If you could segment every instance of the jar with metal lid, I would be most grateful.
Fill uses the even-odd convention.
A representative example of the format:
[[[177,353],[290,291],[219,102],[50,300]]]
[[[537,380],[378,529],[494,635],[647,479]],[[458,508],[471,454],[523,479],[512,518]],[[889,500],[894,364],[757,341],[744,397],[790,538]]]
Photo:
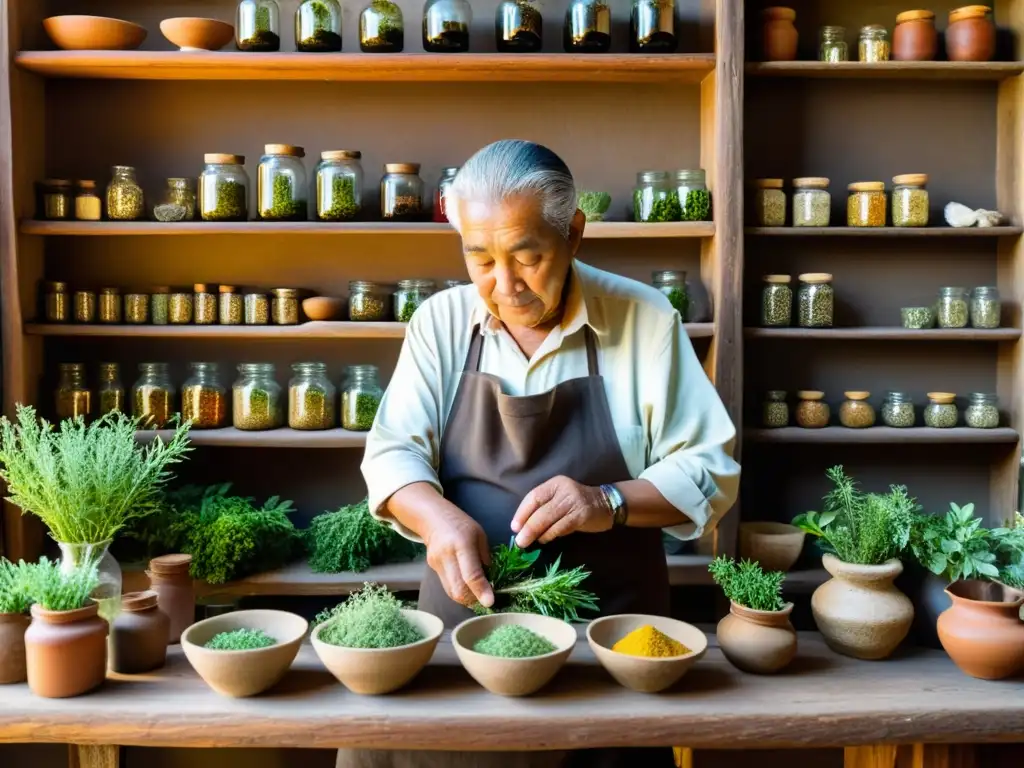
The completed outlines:
[[[120,291],[117,287],[105,287],[100,289],[98,297],[98,322],[105,324],[118,324],[122,322],[122,303]]]
[[[798,326],[808,328],[821,328],[833,326],[834,302],[834,292],[832,284],[832,275],[827,273],[805,273],[798,276],[800,284],[797,297],[798,311]]]
[[[67,283],[62,281],[46,281],[44,285],[44,313],[47,323],[64,323],[70,320],[70,303]]]
[[[361,212],[362,203],[363,172],[360,160],[362,152],[350,150],[334,150],[321,152],[321,160],[316,169],[316,192],[317,218],[322,221],[350,221],[358,218]]]
[[[169,294],[168,305],[168,319],[170,324],[187,324],[192,323],[194,314],[194,291],[176,290]]]
[[[242,325],[244,318],[244,303],[242,294],[238,292],[236,287],[231,285],[219,285],[218,311],[219,323],[223,325]]]
[[[791,287],[792,276],[783,274],[770,274],[763,277],[761,313],[761,326],[766,327],[789,327],[792,322],[792,315],[793,295]]]
[[[848,185],[847,216],[847,225],[851,227],[884,227],[886,223],[886,196],[884,182],[868,181],[866,182],[855,182]]]
[[[437,187],[435,194],[433,210],[433,221],[440,223],[445,223],[449,221],[446,208],[446,196],[449,189],[454,181],[460,167],[449,167],[443,169]]]
[[[387,293],[383,286],[371,281],[357,281],[349,281],[349,319],[353,321],[368,321],[373,322],[382,321],[386,318],[388,307]]]
[[[360,13],[359,29],[360,48],[362,52],[377,53],[401,53],[404,48],[404,22],[401,10],[397,4],[391,0],[372,0]]]
[[[563,47],[566,53],[603,53],[609,51],[611,46],[611,10],[607,0],[572,0],[567,8],[563,32]]]
[[[181,386],[181,410],[182,420],[191,421],[192,429],[212,429],[221,428],[226,425],[228,408],[227,393],[219,378],[219,367],[217,363],[209,362],[194,362],[189,365],[193,375]]]
[[[956,286],[948,286],[940,288],[936,308],[936,320],[939,328],[963,328],[968,325],[969,315],[968,293],[965,288]]]
[[[427,0],[424,10],[423,25],[423,48],[426,53],[460,53],[469,51],[469,34],[473,16],[471,6],[468,0]]]
[[[991,7],[982,5],[971,5],[949,11],[947,28],[945,34],[946,51],[950,61],[962,61],[983,62],[992,60],[996,51],[996,30]]]
[[[687,322],[689,303],[689,297],[686,279],[687,275],[686,271],[672,270],[661,270],[652,273],[652,285],[665,295],[673,307],[679,314],[682,321]]]
[[[145,324],[149,322],[149,302],[150,298],[148,294],[134,290],[124,294],[124,319],[127,324]]]
[[[877,24],[870,24],[861,28],[858,48],[860,61],[873,63],[889,61],[891,52],[888,31],[885,26]]]
[[[153,207],[153,218],[160,222],[171,222],[190,221],[194,220],[196,209],[196,194],[192,184],[192,180],[188,178],[168,178],[162,197]]]
[[[295,16],[295,32],[296,50],[300,52],[338,52],[342,50],[342,9],[339,0],[304,0],[298,6]]]
[[[171,382],[167,363],[141,363],[138,367],[141,375],[132,388],[132,416],[139,421],[139,429],[162,429],[170,423],[174,415],[175,390]]]
[[[159,595],[155,592],[149,590],[142,592],[127,593],[120,596],[120,611],[110,625],[108,641],[109,663],[110,671],[120,674],[134,675],[153,671],[165,665],[168,642],[170,635],[170,618],[158,606]]]
[[[633,217],[636,222],[654,223],[679,221],[682,215],[682,211],[674,182],[666,171],[642,171],[637,174],[636,186],[633,191]]]
[[[198,191],[198,205],[201,217],[205,221],[231,222],[248,220],[248,202],[249,178],[244,167],[245,157],[241,155],[221,153],[209,153],[204,155],[205,166],[199,178]]]
[[[831,198],[828,188],[830,179],[823,177],[801,177],[792,180],[793,189],[792,198],[792,226],[797,227],[826,227],[830,225]]]
[[[971,327],[985,329],[992,329],[1000,327],[1001,313],[1001,302],[998,288],[994,286],[979,286],[974,289],[971,295],[969,312]]]
[[[835,63],[848,61],[848,46],[845,38],[846,32],[845,27],[839,26],[822,26],[819,33],[819,61],[831,63]]]
[[[788,394],[784,391],[774,390],[766,392],[762,412],[762,425],[766,428],[781,428],[789,425],[789,407],[786,398]]]
[[[782,179],[767,178],[754,180],[753,207],[753,216],[756,226],[765,227],[780,227],[785,225],[787,201]]]
[[[959,416],[954,393],[938,392],[928,392],[929,403],[924,410],[924,419],[926,426],[934,428],[952,428],[956,426]]]
[[[82,221],[99,221],[102,217],[102,203],[98,195],[96,182],[92,180],[79,180],[76,184],[76,190],[74,203],[75,219]]]
[[[141,219],[145,212],[145,204],[143,190],[137,182],[135,168],[128,166],[112,166],[112,178],[107,187],[106,194],[107,216],[110,220],[132,221]]]
[[[217,321],[217,296],[208,284],[194,284],[193,289],[193,318],[195,323],[202,325],[215,324]]]
[[[60,179],[46,179],[43,183],[43,205],[42,218],[48,220],[66,220],[72,218],[72,186],[70,180]]]
[[[541,11],[532,0],[503,0],[497,5],[495,26],[496,46],[499,53],[526,53],[540,51],[542,47],[543,23]]]
[[[796,408],[795,417],[797,425],[803,428],[823,428],[828,426],[830,418],[830,407],[824,400],[824,391],[798,391],[797,396],[799,401]]]
[[[268,325],[270,316],[269,301],[268,296],[261,292],[248,292],[244,294],[244,320],[246,325]]]
[[[389,221],[421,221],[427,213],[424,202],[424,184],[419,175],[420,163],[393,163],[384,165],[385,173],[381,181],[381,205],[382,217]]]
[[[407,279],[398,281],[398,287],[393,296],[393,308],[395,319],[399,322],[410,322],[415,312],[423,302],[435,292],[437,286],[433,280],[423,279]]]
[[[85,365],[81,363],[60,363],[59,368],[59,379],[55,394],[55,412],[58,420],[84,418],[88,418],[91,412],[92,394],[86,383],[85,372]]]
[[[160,609],[170,618],[169,643],[174,644],[180,642],[181,633],[195,622],[195,594],[193,581],[190,572],[192,556],[188,554],[169,554],[151,559],[146,574],[150,582],[150,588],[157,593]]]
[[[876,417],[875,410],[867,400],[871,393],[864,391],[848,391],[844,393],[846,399],[841,405],[839,411],[840,422],[844,427],[856,429],[867,428],[874,425]]]
[[[243,363],[238,365],[239,376],[233,386],[233,424],[236,429],[251,431],[274,429],[282,426],[284,422],[282,395],[282,389],[275,379],[275,366],[271,363]]]
[[[125,390],[120,377],[119,364],[107,362],[99,364],[98,374],[99,378],[99,385],[97,393],[100,416],[113,412],[125,413]]]
[[[711,198],[706,186],[706,175],[703,169],[678,170],[675,175],[676,183],[676,191],[681,211],[680,220],[690,222],[711,220]]]
[[[891,197],[892,219],[893,226],[900,227],[923,227],[928,225],[929,217],[929,196],[926,187],[928,179],[928,174],[904,174],[893,177],[894,186]]]
[[[928,10],[911,10],[897,14],[896,25],[893,33],[892,58],[898,61],[930,61],[935,59],[938,47],[937,34],[935,24],[935,14]]]
[[[342,411],[342,425],[344,429],[355,431],[368,431],[372,426],[384,392],[378,382],[378,368],[373,365],[351,365],[346,368],[342,389],[341,407]]]
[[[976,393],[969,394],[969,403],[964,414],[965,422],[968,427],[979,429],[991,429],[999,426],[1000,418],[997,395],[988,393]]]
[[[299,323],[299,309],[298,290],[291,288],[276,288],[271,291],[272,298],[271,305],[271,317],[274,324],[279,325],[295,325]]]
[[[280,48],[280,11],[276,0],[241,0],[237,8],[235,28],[235,39],[238,50],[246,52],[277,52]]]
[[[631,53],[675,53],[678,43],[675,26],[675,0],[633,0],[631,4],[629,49]]]
[[[307,219],[307,178],[303,163],[304,149],[297,146],[282,144],[267,144],[258,167],[258,198],[260,219],[272,221],[302,221]]]
[[[74,292],[73,296],[74,314],[75,323],[89,324],[95,322],[96,318],[97,304],[97,298],[95,292],[80,290]]]
[[[910,396],[904,392],[890,391],[882,405],[881,412],[883,421],[887,426],[895,428],[909,428],[915,426],[916,420],[914,405]]]
[[[292,364],[293,376],[289,383],[288,401],[289,405],[288,426],[294,429],[303,430],[323,430],[335,427],[337,390],[328,377],[326,365],[321,362],[306,362]]]
[[[150,313],[152,325],[167,325],[169,321],[170,288],[167,286],[156,286],[151,289],[150,298]]]

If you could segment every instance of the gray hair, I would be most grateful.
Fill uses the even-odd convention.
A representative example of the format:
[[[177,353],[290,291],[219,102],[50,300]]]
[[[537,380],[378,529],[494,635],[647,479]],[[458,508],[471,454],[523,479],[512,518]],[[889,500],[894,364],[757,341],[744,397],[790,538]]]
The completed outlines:
[[[458,215],[457,200],[497,203],[519,194],[532,193],[539,199],[544,220],[567,238],[578,206],[577,193],[572,175],[563,160],[547,147],[525,140],[501,140],[479,150],[463,165],[446,194],[446,214],[456,230],[461,231]]]

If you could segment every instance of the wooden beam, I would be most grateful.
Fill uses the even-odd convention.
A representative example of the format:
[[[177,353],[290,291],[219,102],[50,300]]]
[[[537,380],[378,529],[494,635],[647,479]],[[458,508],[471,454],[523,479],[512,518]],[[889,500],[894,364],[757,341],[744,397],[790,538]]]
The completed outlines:
[[[673,747],[673,754],[676,768],[694,768],[693,750],[685,747]]]
[[[916,744],[900,747],[896,768],[977,768],[980,764],[977,759],[976,751],[973,745],[949,745]]]
[[[68,768],[120,768],[120,747],[104,745],[69,745]]]
[[[871,746],[848,747],[844,748],[844,768],[896,768],[897,745],[869,745]]]

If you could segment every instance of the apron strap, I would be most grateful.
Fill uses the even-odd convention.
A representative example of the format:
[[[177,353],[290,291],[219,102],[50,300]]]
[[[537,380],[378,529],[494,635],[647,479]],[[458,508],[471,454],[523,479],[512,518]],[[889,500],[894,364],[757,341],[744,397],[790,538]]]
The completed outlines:
[[[596,338],[593,331],[589,325],[584,325],[584,332],[587,351],[588,365],[588,372],[590,376],[596,376],[599,374]]]
[[[482,349],[483,335],[480,330],[480,324],[475,324],[471,332],[471,344],[463,367],[464,372],[479,372]],[[584,332],[588,364],[588,375],[593,376],[599,375],[598,354],[596,339],[592,328],[588,325],[584,327]]]

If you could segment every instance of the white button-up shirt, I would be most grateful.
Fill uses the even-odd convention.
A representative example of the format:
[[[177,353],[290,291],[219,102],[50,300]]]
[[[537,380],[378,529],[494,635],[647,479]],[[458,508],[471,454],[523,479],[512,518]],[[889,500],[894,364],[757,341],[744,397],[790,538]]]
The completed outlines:
[[[617,437],[631,477],[647,480],[690,521],[665,530],[679,539],[693,539],[712,529],[732,505],[738,493],[739,466],[731,457],[736,430],[694,351],[677,313],[664,295],[652,287],[575,261],[562,322],[551,331],[530,360],[470,285],[444,290],[424,302],[412,317],[394,373],[370,431],[361,468],[367,485],[370,510],[410,539],[418,538],[382,510],[390,496],[410,483],[427,482],[441,491],[438,475],[440,445],[470,345],[472,329],[478,325],[484,335],[480,371],[498,376],[507,395],[522,396],[542,393],[567,380],[588,375],[584,325],[589,325],[597,336],[599,372],[602,376]]]

